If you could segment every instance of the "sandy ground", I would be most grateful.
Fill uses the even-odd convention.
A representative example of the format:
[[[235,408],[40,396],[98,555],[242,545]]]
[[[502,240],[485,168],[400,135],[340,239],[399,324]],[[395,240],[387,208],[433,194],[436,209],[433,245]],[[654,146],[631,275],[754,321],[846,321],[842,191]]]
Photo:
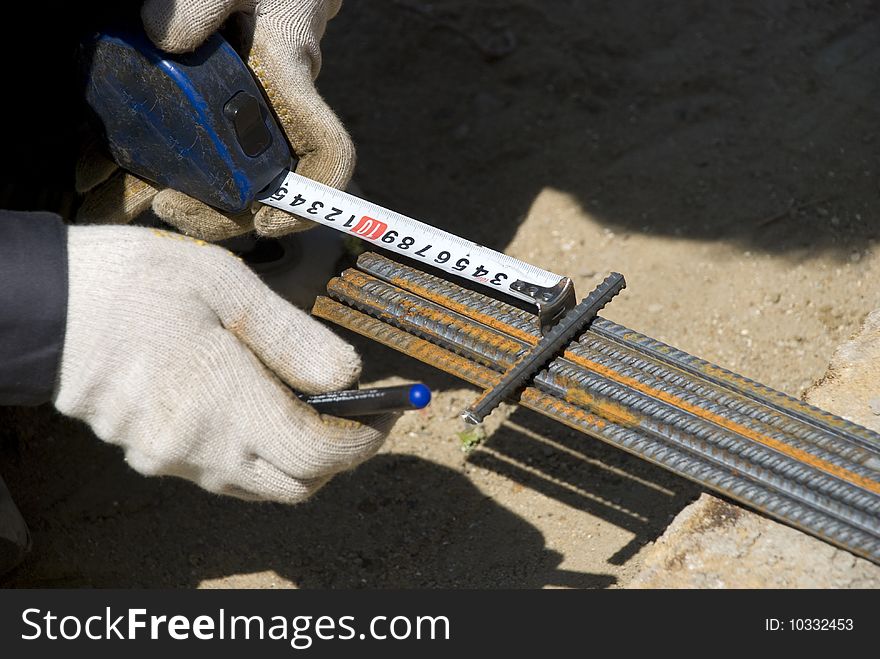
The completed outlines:
[[[880,15],[870,2],[828,3],[795,0],[746,3],[538,0],[399,0],[381,3],[350,3],[328,29],[320,88],[350,128],[359,148],[358,182],[370,198],[575,279],[582,295],[610,269],[625,273],[630,287],[605,311],[609,318],[797,396],[823,374],[832,352],[880,302],[880,254],[876,252],[880,161]],[[0,584],[17,586],[346,587],[616,587],[640,568],[640,553],[700,491],[698,487],[526,411],[507,408],[493,415],[485,444],[467,454],[460,449],[458,412],[474,394],[473,389],[407,358],[354,338],[365,356],[365,383],[423,379],[439,393],[429,409],[405,416],[378,457],[335,481],[303,506],[252,505],[211,496],[182,481],[144,479],[127,468],[117,449],[99,443],[88,430],[42,411],[25,426],[3,426],[2,472],[32,526],[35,548],[28,562]]]

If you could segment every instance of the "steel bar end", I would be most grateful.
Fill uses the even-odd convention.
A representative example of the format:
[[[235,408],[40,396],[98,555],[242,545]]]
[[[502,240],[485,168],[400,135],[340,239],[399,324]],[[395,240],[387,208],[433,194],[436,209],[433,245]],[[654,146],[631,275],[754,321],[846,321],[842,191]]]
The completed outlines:
[[[467,423],[471,425],[477,425],[482,422],[482,418],[476,415],[469,409],[465,409],[460,415],[463,420]]]

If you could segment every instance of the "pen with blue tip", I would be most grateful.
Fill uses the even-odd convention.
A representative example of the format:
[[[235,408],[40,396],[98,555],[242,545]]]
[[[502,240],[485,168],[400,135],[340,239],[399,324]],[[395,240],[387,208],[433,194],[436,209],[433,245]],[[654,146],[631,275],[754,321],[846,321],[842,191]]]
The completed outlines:
[[[320,413],[341,417],[348,417],[417,410],[426,407],[431,399],[431,390],[423,384],[422,383],[367,389],[361,389],[330,392],[310,396],[298,395],[301,399]]]

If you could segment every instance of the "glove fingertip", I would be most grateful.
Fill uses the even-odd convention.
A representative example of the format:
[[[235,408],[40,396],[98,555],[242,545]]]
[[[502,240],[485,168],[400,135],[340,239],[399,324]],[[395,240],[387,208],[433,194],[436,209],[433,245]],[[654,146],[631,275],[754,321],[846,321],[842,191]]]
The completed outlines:
[[[195,238],[212,242],[228,238],[246,233],[252,229],[252,216],[248,212],[234,216],[226,216],[200,201],[173,189],[163,189],[152,200],[152,208],[158,217],[172,225],[187,235]]]
[[[178,54],[194,50],[221,26],[235,6],[238,0],[222,0],[212,3],[195,2],[191,0],[147,0],[141,8],[141,18],[146,34],[156,46],[166,52]]]
[[[328,345],[311,366],[309,372],[299,374],[299,379],[311,390],[305,393],[319,393],[342,390],[354,386],[360,377],[362,366],[361,358],[353,347],[337,338],[338,346]]]
[[[76,214],[77,222],[99,224],[128,224],[149,208],[152,200],[156,194],[156,189],[147,182],[119,169],[108,180],[89,191],[86,195]]]
[[[263,206],[254,217],[254,228],[259,236],[275,238],[294,233],[307,230],[317,226],[315,222],[293,215],[269,206]]]
[[[295,478],[291,476],[270,461],[262,458],[257,458],[250,467],[249,487],[260,499],[287,504],[296,504],[305,501],[332,479],[332,475],[313,478]]]
[[[83,155],[76,161],[74,180],[75,191],[79,194],[85,194],[108,180],[118,170],[118,166],[112,159],[107,156],[99,146],[90,144],[83,148]]]

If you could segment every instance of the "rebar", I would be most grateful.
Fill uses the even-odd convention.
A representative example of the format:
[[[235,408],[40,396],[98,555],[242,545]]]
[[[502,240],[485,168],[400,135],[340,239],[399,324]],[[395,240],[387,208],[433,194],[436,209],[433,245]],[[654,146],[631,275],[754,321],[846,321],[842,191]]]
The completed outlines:
[[[513,401],[615,446],[880,564],[880,435],[597,316],[588,330],[545,369]],[[349,270],[329,283],[327,292],[339,302],[320,297],[312,312],[482,387],[490,387],[542,338],[534,315],[434,276],[368,252],[360,257],[357,270]]]
[[[498,384],[485,390],[461,415],[465,420],[475,425],[479,423],[505,399],[522,386],[540,370],[576,336],[581,334],[604,306],[625,287],[624,277],[618,273],[612,273],[580,303],[566,313],[542,338],[533,348],[517,360],[504,374]]]

